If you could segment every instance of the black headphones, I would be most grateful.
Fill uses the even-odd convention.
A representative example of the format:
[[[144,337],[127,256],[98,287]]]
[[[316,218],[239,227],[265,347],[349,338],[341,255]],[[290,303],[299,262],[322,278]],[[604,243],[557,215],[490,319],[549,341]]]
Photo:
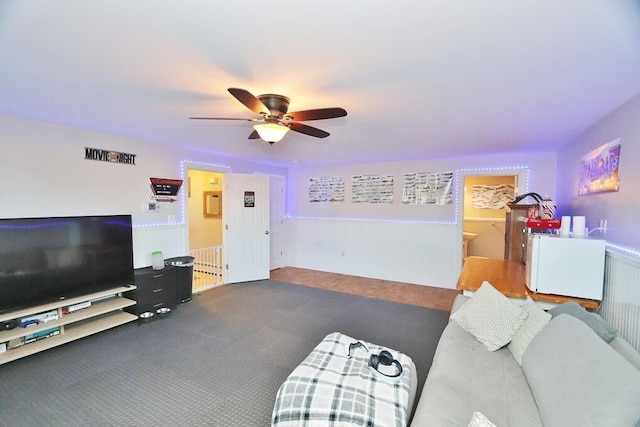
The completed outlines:
[[[390,352],[386,350],[382,350],[378,355],[372,354],[369,359],[368,365],[381,374],[390,377],[397,377],[401,375],[403,371],[402,366],[398,360],[394,359]],[[387,366],[395,365],[396,369],[396,374],[388,374],[383,372],[378,369],[379,364]]]

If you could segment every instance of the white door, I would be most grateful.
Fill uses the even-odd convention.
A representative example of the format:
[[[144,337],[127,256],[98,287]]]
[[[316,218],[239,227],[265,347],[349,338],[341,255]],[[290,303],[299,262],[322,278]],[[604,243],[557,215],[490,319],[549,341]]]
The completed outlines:
[[[223,220],[225,224],[223,232],[225,267],[226,265],[226,283],[234,283],[265,279],[269,279],[269,220],[269,176],[233,174],[226,174],[223,204]]]
[[[270,177],[270,268],[271,270],[285,266],[286,228],[285,224],[284,181],[283,177]]]

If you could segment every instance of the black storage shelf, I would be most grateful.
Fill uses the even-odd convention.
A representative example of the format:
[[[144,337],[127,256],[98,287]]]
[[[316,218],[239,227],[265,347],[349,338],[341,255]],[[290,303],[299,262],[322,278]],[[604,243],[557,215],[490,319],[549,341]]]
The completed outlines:
[[[159,308],[167,308],[174,309],[176,306],[176,268],[172,266],[166,266],[160,270],[155,270],[151,267],[140,268],[135,270],[135,281],[136,289],[131,291],[132,295],[131,298],[137,301],[137,305],[126,308],[128,312],[138,315],[147,312],[156,313]]]

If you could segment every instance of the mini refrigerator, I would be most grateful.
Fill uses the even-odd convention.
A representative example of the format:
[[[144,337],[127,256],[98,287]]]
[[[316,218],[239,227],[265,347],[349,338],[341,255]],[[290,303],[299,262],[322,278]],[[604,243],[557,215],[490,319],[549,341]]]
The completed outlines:
[[[527,240],[525,274],[525,284],[532,292],[568,296],[602,301],[603,292],[605,257],[605,240],[585,238],[571,238],[548,234],[530,234]]]

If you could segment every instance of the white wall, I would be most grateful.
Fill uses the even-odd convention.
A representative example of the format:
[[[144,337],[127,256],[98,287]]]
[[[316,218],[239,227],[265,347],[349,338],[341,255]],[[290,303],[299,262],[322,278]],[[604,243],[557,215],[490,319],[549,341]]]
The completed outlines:
[[[185,179],[181,165],[184,160],[198,165],[198,169],[250,174],[254,172],[284,176],[288,173],[284,169],[218,156],[202,151],[192,151],[130,138],[4,115],[0,115],[1,140],[3,151],[0,159],[0,218],[105,214],[132,214],[134,225],[134,264],[136,268],[151,265],[151,250],[163,250],[165,257],[187,255],[188,225],[183,218],[185,182],[176,203],[161,203],[159,213],[144,213],[144,202],[150,200],[151,191],[149,177]],[[136,154],[135,166],[84,159],[84,147],[89,147]]]
[[[509,155],[484,156],[414,161],[364,164],[292,169],[289,173],[287,211],[289,218],[288,240],[289,265],[297,267],[450,288],[454,288],[461,268],[462,222],[460,218],[462,198],[461,183],[455,182],[455,203],[447,206],[405,205],[401,203],[402,174],[412,172],[439,172],[454,171],[461,181],[464,175],[499,175],[528,170],[528,189],[522,181],[520,192],[531,191],[555,196],[556,153],[525,153]],[[351,176],[359,174],[394,174],[394,200],[392,204],[351,204]],[[308,194],[310,177],[343,176],[346,182],[345,203],[310,203]]]
[[[189,225],[182,222],[182,203],[162,204],[160,213],[144,213],[143,205],[151,193],[149,177],[183,179],[181,161],[202,165],[196,169],[242,173],[260,173],[285,176],[287,185],[287,212],[288,216],[287,265],[445,287],[455,287],[460,268],[461,222],[457,217],[458,203],[448,206],[405,206],[400,203],[399,186],[404,172],[456,171],[460,174],[508,174],[510,168],[527,166],[530,172],[529,191],[555,195],[556,155],[552,153],[539,153],[368,164],[315,168],[299,168],[288,172],[283,169],[139,140],[36,121],[0,115],[3,152],[0,162],[0,217],[52,216],[129,213],[133,215],[135,227],[134,236],[135,267],[151,265],[150,252],[161,249],[166,257],[186,255]],[[394,205],[357,205],[350,203],[350,177],[355,174],[373,174],[392,173],[396,180]],[[340,205],[308,203],[308,177],[344,175],[347,179],[346,202]],[[84,160],[84,146],[137,154],[135,166]],[[169,224],[173,216],[177,224]],[[336,220],[345,217],[350,220]]]
[[[640,94],[615,111],[601,119],[575,141],[559,152],[558,162],[561,167],[558,174],[558,215],[586,215],[588,228],[597,227],[600,219],[607,219],[608,225],[607,233],[604,237],[608,242],[629,247],[640,253],[640,226],[638,222],[638,212],[640,212],[640,169],[637,164],[640,157],[640,128],[638,124],[640,116]],[[595,194],[578,197],[579,168],[583,156],[602,145],[621,138],[621,158],[619,167],[620,191]],[[595,232],[591,236],[601,236]]]

